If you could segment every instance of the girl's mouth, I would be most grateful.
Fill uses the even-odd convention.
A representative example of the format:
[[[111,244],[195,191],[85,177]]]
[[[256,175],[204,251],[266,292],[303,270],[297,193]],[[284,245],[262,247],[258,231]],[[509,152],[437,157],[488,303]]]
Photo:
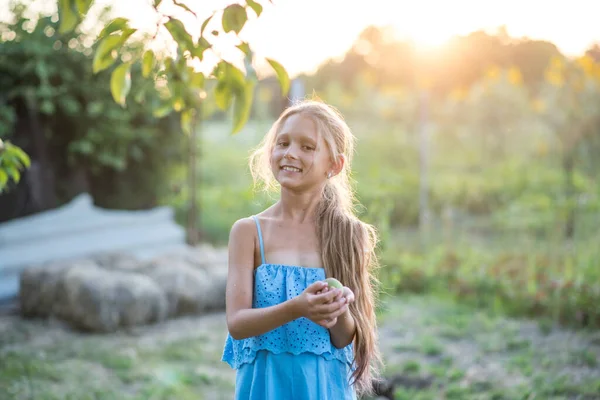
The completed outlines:
[[[290,172],[302,172],[302,169],[296,167],[290,166],[282,166],[281,169]]]

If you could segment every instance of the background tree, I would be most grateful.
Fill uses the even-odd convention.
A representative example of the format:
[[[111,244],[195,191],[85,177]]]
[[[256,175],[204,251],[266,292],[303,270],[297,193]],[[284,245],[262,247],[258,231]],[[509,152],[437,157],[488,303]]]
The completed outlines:
[[[600,118],[600,63],[595,61],[589,54],[570,61],[563,58],[555,58],[547,69],[545,75],[545,83],[541,91],[541,110],[547,123],[555,134],[558,142],[560,155],[564,176],[564,196],[565,226],[564,233],[566,238],[572,239],[575,231],[575,214],[577,199],[577,189],[575,179],[576,164],[581,151],[596,141],[599,134]]]
[[[164,12],[166,1],[154,0],[152,6],[160,17],[156,30],[168,32],[177,47],[174,52],[155,52],[151,48],[153,38],[147,35],[138,40],[139,33],[126,18],[118,17],[104,23],[93,47],[93,59],[91,70],[96,75],[111,73],[107,87],[116,104],[124,108],[132,108],[132,100],[146,108],[150,107],[154,117],[160,119],[172,113],[177,114],[181,128],[187,134],[190,144],[198,143],[197,128],[203,117],[202,106],[207,98],[224,111],[232,110],[232,133],[238,133],[249,118],[258,77],[254,68],[255,56],[249,44],[240,39],[239,35],[248,20],[249,12],[260,18],[263,8],[260,3],[250,0],[242,4],[231,4],[221,10],[216,10],[202,21],[188,5],[175,0],[170,3],[192,16],[197,22],[198,32],[190,33],[181,20]],[[46,36],[69,46],[87,35],[78,28],[91,10],[93,0],[58,0],[58,24],[54,28],[47,17],[33,33]],[[23,150],[9,142],[2,142],[0,153],[0,191],[5,190],[11,178],[16,183],[20,177],[20,171],[29,165],[29,158]],[[197,243],[198,203],[196,197],[197,173],[197,146],[192,144],[189,149],[190,168],[189,181],[191,197],[189,215],[189,240]],[[95,146],[90,132],[84,140],[74,140],[71,148],[92,158],[102,157],[102,163],[116,163],[115,168],[123,170],[125,166],[123,157],[109,157]],[[236,37],[235,47],[241,56],[239,64],[223,60],[213,48],[213,41],[221,34]],[[32,82],[38,89],[55,95],[61,91],[48,81],[48,73],[43,60],[34,59],[32,69],[40,72]],[[281,92],[284,96],[289,88],[289,78],[285,69],[276,60],[266,58],[266,63],[272,67],[281,85]],[[212,52],[218,59],[210,73],[203,73],[195,65],[206,63],[205,52]],[[13,40],[13,46],[5,50],[5,56],[21,51],[27,53],[25,41]],[[40,107],[50,115],[52,103],[49,99],[38,99]],[[130,147],[113,143],[113,151],[129,151]],[[61,87],[67,98],[77,97],[77,91],[66,91]],[[144,82],[132,83],[132,72],[142,78]],[[20,96],[23,88],[16,88],[9,96]],[[4,117],[5,127],[10,127],[11,113]],[[122,138],[128,135],[114,135]]]

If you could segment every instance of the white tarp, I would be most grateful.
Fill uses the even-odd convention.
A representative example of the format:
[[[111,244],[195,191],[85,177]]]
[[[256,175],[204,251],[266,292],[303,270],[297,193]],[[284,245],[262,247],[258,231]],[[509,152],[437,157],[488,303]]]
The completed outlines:
[[[99,253],[116,251],[129,253],[141,259],[146,259],[167,251],[185,246],[185,230],[175,223],[172,208],[160,207],[150,210],[135,211],[102,209],[94,206],[91,197],[83,193],[67,204],[58,208],[0,224],[0,300],[16,296],[18,292],[18,279],[20,271],[26,266],[51,261],[81,257]]]

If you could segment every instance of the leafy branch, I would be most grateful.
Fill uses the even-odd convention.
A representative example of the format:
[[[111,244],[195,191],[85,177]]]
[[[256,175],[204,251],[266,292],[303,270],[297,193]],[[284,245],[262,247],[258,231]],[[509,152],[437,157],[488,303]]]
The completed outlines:
[[[166,83],[166,88],[157,88],[163,95],[165,101],[154,110],[156,117],[166,115],[173,111],[180,113],[183,130],[188,133],[191,128],[190,124],[203,99],[207,80],[216,80],[213,94],[217,104],[223,110],[233,108],[233,124],[232,133],[238,133],[248,120],[253,100],[253,93],[256,82],[256,74],[252,67],[255,56],[248,43],[241,41],[236,47],[244,53],[245,72],[226,60],[215,51],[206,34],[207,25],[220,13],[221,17],[220,24],[224,33],[238,36],[248,21],[248,13],[251,9],[259,18],[263,10],[263,6],[254,0],[247,0],[246,4],[231,4],[220,10],[216,10],[202,22],[198,39],[194,40],[181,20],[173,16],[163,14],[158,9],[163,0],[154,0],[153,7],[161,17],[157,23],[157,32],[163,26],[177,45],[176,57],[166,57],[161,61],[152,50],[148,49],[142,54],[132,55],[131,59],[119,63],[119,56],[125,44],[137,30],[130,27],[127,19],[120,17],[114,19],[107,24],[98,36],[93,68],[95,74],[117,65],[111,72],[111,92],[115,101],[125,107],[131,87],[131,64],[139,60],[143,64],[143,78],[156,80],[161,79]],[[89,9],[93,0],[59,0],[60,32],[66,32],[76,28]],[[203,62],[206,50],[211,50],[219,59],[217,65],[207,76],[191,67],[192,62]],[[288,73],[283,66],[274,59],[265,59],[273,69],[280,83],[283,95],[287,94],[290,85]],[[199,21],[197,13],[181,1],[173,0],[173,4],[194,16]],[[217,35],[216,29],[212,34]]]

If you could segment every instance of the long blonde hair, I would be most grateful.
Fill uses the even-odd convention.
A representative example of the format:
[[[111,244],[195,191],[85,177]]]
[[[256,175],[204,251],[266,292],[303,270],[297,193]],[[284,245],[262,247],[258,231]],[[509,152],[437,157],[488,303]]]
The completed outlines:
[[[290,115],[299,114],[311,118],[317,126],[318,132],[325,140],[332,160],[336,160],[339,154],[343,154],[345,158],[344,166],[340,173],[326,182],[317,211],[316,220],[317,235],[319,239],[321,256],[326,275],[338,279],[355,293],[356,301],[350,305],[350,311],[356,322],[356,334],[354,338],[354,355],[355,369],[352,375],[352,382],[360,394],[371,394],[373,380],[378,376],[381,359],[378,346],[377,324],[375,311],[377,299],[378,285],[374,272],[378,262],[375,252],[378,238],[374,227],[359,220],[354,213],[355,201],[350,179],[351,164],[354,148],[354,137],[341,115],[331,106],[314,100],[305,100],[287,108],[275,122],[260,144],[250,155],[250,169],[256,186],[261,185],[268,191],[278,188],[270,167],[270,158],[278,132]]]

